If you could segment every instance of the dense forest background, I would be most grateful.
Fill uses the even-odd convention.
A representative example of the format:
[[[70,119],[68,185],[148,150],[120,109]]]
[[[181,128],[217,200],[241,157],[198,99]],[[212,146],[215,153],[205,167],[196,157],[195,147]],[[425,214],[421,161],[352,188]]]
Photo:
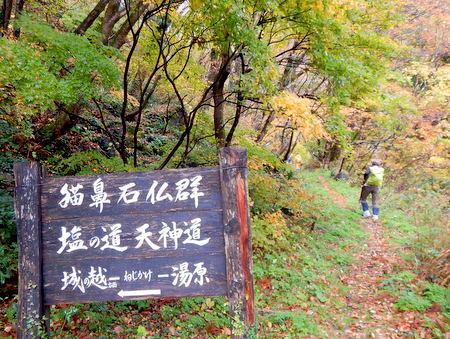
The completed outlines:
[[[0,16],[0,290],[4,335],[12,335],[17,284],[17,252],[13,205],[12,163],[26,159],[43,163],[51,175],[75,175],[216,165],[218,147],[234,145],[246,148],[249,154],[251,212],[254,242],[255,277],[261,310],[275,303],[263,291],[275,288],[272,282],[284,274],[267,263],[292,257],[289,251],[339,242],[354,230],[330,240],[326,225],[333,220],[354,223],[357,215],[357,196],[350,215],[330,209],[331,203],[315,187],[325,177],[346,180],[347,186],[335,186],[345,198],[356,195],[362,172],[372,158],[381,159],[387,172],[381,216],[384,206],[401,215],[391,215],[389,232],[404,232],[396,238],[409,274],[386,280],[399,291],[389,293],[402,302],[397,310],[423,311],[432,309],[436,314],[408,331],[441,337],[446,334],[449,310],[448,191],[449,168],[448,109],[450,91],[449,6],[448,0],[218,0],[204,1],[158,0],[3,0]],[[196,301],[204,315],[186,320],[192,331],[180,332],[178,323],[156,335],[227,336],[227,323],[216,314],[223,314],[223,304],[214,299]],[[108,334],[117,319],[103,325],[92,310],[81,307],[60,308],[52,320],[54,332],[61,336],[71,328],[87,334]],[[330,333],[329,324],[320,328],[325,322],[267,311],[262,318],[259,333],[302,335]],[[182,300],[169,305],[135,303],[140,311],[156,314],[149,325],[138,322],[118,334],[150,335],[149,328],[187,311],[195,302]],[[290,301],[293,305],[324,302],[326,288],[315,278],[303,269],[295,279],[309,279],[303,293]],[[123,315],[132,307],[126,303],[113,306],[93,305],[104,312],[115,308]],[[344,258],[314,257],[344,267],[350,263]],[[442,299],[425,298],[430,289]],[[281,284],[278,292],[290,288]]]

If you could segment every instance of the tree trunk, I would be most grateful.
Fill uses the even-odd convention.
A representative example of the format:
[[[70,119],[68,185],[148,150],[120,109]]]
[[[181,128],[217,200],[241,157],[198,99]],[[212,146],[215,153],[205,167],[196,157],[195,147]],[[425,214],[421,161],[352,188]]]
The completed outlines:
[[[229,56],[223,55],[221,59],[221,64],[216,77],[212,90],[213,90],[214,112],[214,129],[216,141],[221,148],[225,143],[224,118],[224,108],[225,104],[224,100],[224,86],[227,79],[230,73],[228,64],[229,62]]]
[[[335,143],[332,147],[330,151],[329,162],[330,163],[338,159],[340,156],[342,152],[341,148],[340,148],[339,144]]]
[[[18,18],[22,12],[24,7],[25,1],[26,0],[17,0],[16,2],[15,17]],[[16,26],[15,25],[13,34],[16,39],[20,37],[20,27]]]
[[[268,131],[268,129],[272,121],[274,120],[275,116],[275,111],[271,111],[263,126],[256,139],[257,144],[258,143],[261,142],[264,138]]]
[[[87,29],[91,26],[101,13],[103,12],[110,0],[100,0],[94,8],[88,15],[80,24],[74,31],[75,34],[79,34],[81,35],[85,33]]]
[[[120,49],[127,40],[127,36],[128,34],[139,19],[145,12],[149,6],[148,4],[144,4],[140,0],[136,5],[133,11],[131,11],[127,19],[119,29],[115,35],[114,43],[112,44],[115,48]]]
[[[286,140],[286,137],[288,130],[291,131],[293,130],[292,126],[290,126],[290,119],[288,119],[285,124],[282,131],[280,139],[280,147],[279,154],[282,155],[288,150],[290,144],[290,140]]]
[[[342,159],[339,170],[335,177],[339,177],[343,170],[344,164],[346,159],[345,155]]]
[[[3,0],[2,14],[2,18],[1,27],[2,29],[0,33],[3,35],[7,33],[11,17],[12,10],[13,4],[13,0]]]
[[[228,133],[226,138],[225,147],[229,147],[233,138],[234,133],[239,123],[240,118],[242,113],[242,107],[244,99],[244,97],[241,88],[241,84],[242,76],[246,71],[246,67],[243,53],[239,53],[240,65],[241,68],[240,71],[241,72],[239,78],[237,94],[236,96],[237,100],[235,112],[235,116],[231,127]]]
[[[294,61],[294,58],[293,53],[290,53],[287,59],[286,64],[283,71],[283,75],[281,76],[280,83],[281,88],[287,89],[288,85],[292,82],[292,75],[294,72],[296,68]]]
[[[76,104],[66,108],[62,105],[60,106],[61,110],[60,114],[55,121],[51,124],[45,125],[35,133],[36,139],[40,141],[40,146],[45,146],[50,144],[54,141],[67,133],[76,125],[79,120],[77,116],[80,110],[80,106]]]
[[[101,42],[105,45],[110,45],[110,41],[112,40],[112,32],[115,24],[125,15],[125,11],[120,11],[120,0],[110,0],[110,1],[105,13],[102,24],[102,33]]]
[[[289,141],[289,143],[285,154],[282,160],[286,162],[289,158],[292,151],[294,147],[292,146],[295,146],[293,140],[294,142],[294,130],[292,130],[291,135]]]
[[[187,128],[180,136],[177,143],[175,145],[169,154],[165,159],[160,165],[158,168],[158,170],[162,170],[168,163],[171,159],[182,144],[190,131],[191,130]]]
[[[237,127],[238,126],[242,111],[242,103],[244,99],[241,91],[239,90],[237,93],[237,102],[236,106],[235,115],[232,126],[231,127],[228,133],[226,138],[225,147],[229,147],[231,143],[234,133]]]

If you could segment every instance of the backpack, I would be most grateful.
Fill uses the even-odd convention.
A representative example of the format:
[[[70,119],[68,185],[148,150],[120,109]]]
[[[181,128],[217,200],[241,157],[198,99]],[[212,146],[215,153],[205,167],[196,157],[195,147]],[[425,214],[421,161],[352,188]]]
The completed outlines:
[[[367,181],[367,185],[381,187],[382,185],[383,177],[384,173],[384,169],[382,167],[378,166],[373,166],[369,168],[370,171],[369,176]]]

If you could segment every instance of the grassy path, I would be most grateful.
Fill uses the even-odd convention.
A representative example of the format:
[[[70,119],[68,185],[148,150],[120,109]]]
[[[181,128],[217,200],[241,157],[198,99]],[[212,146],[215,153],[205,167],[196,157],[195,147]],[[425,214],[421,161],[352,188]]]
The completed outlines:
[[[330,195],[332,199],[339,207],[343,208],[347,208],[347,205],[346,200],[344,196],[333,189],[330,186],[323,176],[319,176],[318,178],[323,186],[327,191]]]
[[[370,220],[360,221],[365,227],[369,236],[363,251],[359,252],[356,256],[357,263],[351,266],[348,276],[340,280],[349,287],[351,292],[347,297],[348,303],[348,307],[352,310],[351,315],[352,318],[358,319],[356,323],[344,332],[354,338],[363,338],[367,335],[379,338],[398,338],[399,329],[397,327],[397,321],[394,316],[397,313],[393,306],[393,301],[391,296],[387,293],[382,293],[383,285],[386,275],[391,274],[395,263],[398,259],[390,250],[389,245],[383,235],[383,228],[381,223]]]
[[[393,274],[395,267],[404,264],[391,247],[384,235],[384,228],[381,222],[368,219],[361,219],[359,223],[368,235],[366,243],[361,250],[354,255],[355,263],[351,265],[346,275],[341,278],[341,282],[348,287],[347,303],[348,315],[356,321],[344,331],[343,338],[405,338],[407,333],[414,332],[422,338],[432,338],[421,325],[423,321],[419,312],[399,312],[394,307],[395,300],[385,289],[386,277]],[[330,187],[324,177],[319,176],[320,181],[325,189],[329,192],[331,199],[342,208],[347,208],[347,203],[344,196]]]

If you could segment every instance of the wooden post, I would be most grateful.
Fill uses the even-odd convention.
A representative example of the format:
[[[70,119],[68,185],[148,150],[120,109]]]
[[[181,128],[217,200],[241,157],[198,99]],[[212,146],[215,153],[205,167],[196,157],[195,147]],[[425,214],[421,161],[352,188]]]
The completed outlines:
[[[44,310],[43,301],[42,270],[41,233],[40,187],[42,175],[42,167],[36,162],[23,162],[14,164],[15,186],[15,213],[18,236],[19,262],[19,278],[18,291],[19,303],[17,327],[17,338],[35,338],[40,336],[45,333],[43,321]]]
[[[248,204],[247,169],[247,154],[245,150],[233,147],[226,147],[219,150],[220,173],[223,209],[223,215],[224,227],[228,294],[232,324],[232,338],[246,338],[249,329],[255,320],[252,259],[250,221]]]

